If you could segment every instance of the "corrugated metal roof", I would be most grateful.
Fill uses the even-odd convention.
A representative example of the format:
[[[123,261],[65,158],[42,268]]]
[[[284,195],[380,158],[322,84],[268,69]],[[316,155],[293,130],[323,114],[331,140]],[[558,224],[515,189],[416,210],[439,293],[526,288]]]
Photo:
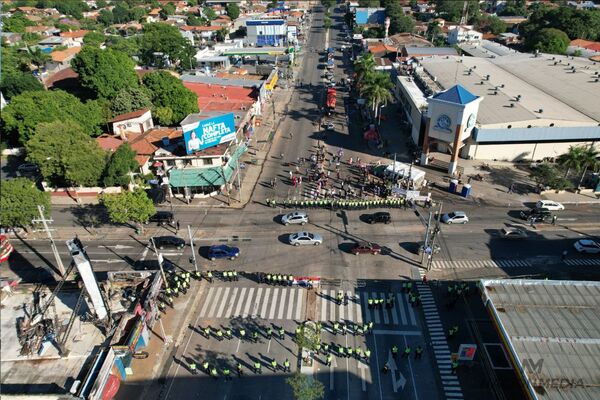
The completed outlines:
[[[512,354],[533,398],[548,400],[600,399],[600,283],[579,281],[499,280],[482,280],[483,297],[509,347]]]

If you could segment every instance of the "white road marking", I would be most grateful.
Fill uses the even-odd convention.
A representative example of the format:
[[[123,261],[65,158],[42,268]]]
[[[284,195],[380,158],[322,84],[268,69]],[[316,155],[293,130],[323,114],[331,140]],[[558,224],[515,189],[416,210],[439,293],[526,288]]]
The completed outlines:
[[[229,300],[228,307],[225,316],[226,318],[230,318],[232,317],[233,307],[235,303],[236,296],[238,292],[239,288],[234,288],[233,291],[233,293],[230,299]]]
[[[271,289],[272,288],[266,288],[265,294],[263,299],[263,303],[260,314],[260,317],[264,319],[267,315],[267,307],[269,303],[269,297]]]
[[[214,314],[214,312],[218,303],[221,298],[220,296],[222,291],[223,287],[219,287],[216,292],[214,301],[213,301],[207,317],[211,318]]]
[[[199,314],[199,317],[204,317],[206,311],[209,305],[214,293],[215,288],[211,286],[206,297],[205,296],[205,300],[201,310]]]
[[[231,317],[235,317],[239,316],[242,308],[243,302],[245,298],[244,296],[247,289],[247,288],[243,287],[241,291],[234,313]]]
[[[273,293],[273,297],[271,301],[271,305],[269,315],[269,320],[274,319],[276,306],[277,299],[279,291],[279,289],[277,288],[275,288]]]
[[[249,313],[250,307],[252,305],[254,290],[255,292],[255,288],[250,288],[245,304],[242,315],[242,319],[243,318],[247,317]]]
[[[222,315],[225,306],[228,300],[228,295],[231,288],[229,287],[227,287],[223,295],[223,299],[220,306],[219,307],[217,313],[216,318],[221,318],[223,314]]]

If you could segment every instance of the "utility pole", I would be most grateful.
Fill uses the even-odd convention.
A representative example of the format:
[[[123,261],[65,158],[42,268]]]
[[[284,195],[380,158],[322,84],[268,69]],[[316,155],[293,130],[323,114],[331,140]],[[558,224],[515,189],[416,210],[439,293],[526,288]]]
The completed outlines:
[[[426,232],[425,241],[423,247],[423,251],[421,255],[421,265],[423,266],[425,258],[425,254],[431,254],[427,251],[429,244],[430,229],[431,227],[432,214],[430,211],[426,228]]]
[[[190,239],[190,244],[192,256],[192,258],[194,266],[196,272],[198,271],[197,264],[194,247],[193,240],[193,238],[190,225],[187,226],[188,230],[188,234]]]
[[[40,215],[40,219],[36,219],[32,220],[32,223],[42,223],[50,241],[51,248],[55,258],[58,270],[63,278],[66,277],[66,272],[63,264],[54,241],[51,234],[48,224],[48,222],[53,222],[53,220],[49,220],[45,218],[44,213],[44,206],[38,205],[37,207]]]
[[[438,211],[438,215],[436,220],[436,224],[431,236],[432,236],[431,241],[431,253],[428,260],[427,267],[427,271],[431,270],[433,261],[433,256],[435,252],[435,247],[437,235],[440,233],[440,221],[442,212],[443,202],[440,202],[440,206]]]
[[[154,240],[154,238],[150,238],[150,241],[153,247],[153,249],[157,257],[158,262],[160,271],[162,276],[165,287],[165,289],[169,289],[169,285],[164,271],[163,264],[163,257],[161,253],[159,253],[156,247]]]

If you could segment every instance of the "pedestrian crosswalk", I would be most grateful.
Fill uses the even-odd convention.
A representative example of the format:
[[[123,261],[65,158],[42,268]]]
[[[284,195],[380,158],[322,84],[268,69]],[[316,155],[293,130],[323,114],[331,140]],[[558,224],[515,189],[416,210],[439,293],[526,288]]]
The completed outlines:
[[[507,268],[530,267],[533,265],[529,261],[518,259],[499,259],[493,260],[489,259],[487,260],[434,260],[432,263],[432,269],[466,269],[489,268]]]
[[[338,291],[324,289],[320,291],[316,307],[320,310],[319,321],[350,321],[360,324],[371,322],[375,324],[397,326],[416,326],[417,322],[415,314],[414,307],[409,304],[407,295],[399,292],[369,291],[346,291],[349,300],[347,305],[338,305],[335,301],[335,297]],[[394,299],[394,307],[390,308],[384,307],[369,309],[368,304],[368,298],[376,298],[387,299],[391,294]]]
[[[422,297],[422,304],[425,321],[431,339],[431,343],[437,366],[439,371],[444,393],[446,399],[462,399],[463,397],[461,386],[456,375],[452,373],[451,360],[451,355],[445,334],[433,295],[428,285],[417,281],[416,286]]]
[[[600,258],[590,259],[586,258],[582,258],[580,259],[568,259],[564,260],[564,263],[570,266],[600,266]]]
[[[222,287],[211,286],[203,300],[199,316],[201,318],[227,318],[248,317],[272,320],[293,319],[300,320],[303,315],[303,307],[305,307],[306,290],[297,288],[265,287]]]
[[[259,318],[267,320],[299,320],[304,319],[307,294],[307,289],[288,287],[243,287],[211,286],[202,300],[199,317],[204,318],[224,319],[235,318]],[[361,324],[373,321],[374,324],[402,326],[417,326],[417,320],[414,307],[409,304],[407,295],[399,292],[371,291],[345,291],[348,299],[347,304],[339,304],[335,301],[338,290],[328,289],[317,290],[316,308],[319,321],[345,321]],[[369,309],[368,304],[369,297],[387,299],[391,294],[394,298],[394,307],[390,308],[385,307]]]

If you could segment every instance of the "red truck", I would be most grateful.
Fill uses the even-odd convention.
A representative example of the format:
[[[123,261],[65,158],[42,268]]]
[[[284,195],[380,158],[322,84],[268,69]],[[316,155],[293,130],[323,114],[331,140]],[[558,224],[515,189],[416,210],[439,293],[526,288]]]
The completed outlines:
[[[335,110],[336,104],[336,89],[334,88],[328,88],[327,90],[326,105],[329,114],[331,114],[331,112]]]

